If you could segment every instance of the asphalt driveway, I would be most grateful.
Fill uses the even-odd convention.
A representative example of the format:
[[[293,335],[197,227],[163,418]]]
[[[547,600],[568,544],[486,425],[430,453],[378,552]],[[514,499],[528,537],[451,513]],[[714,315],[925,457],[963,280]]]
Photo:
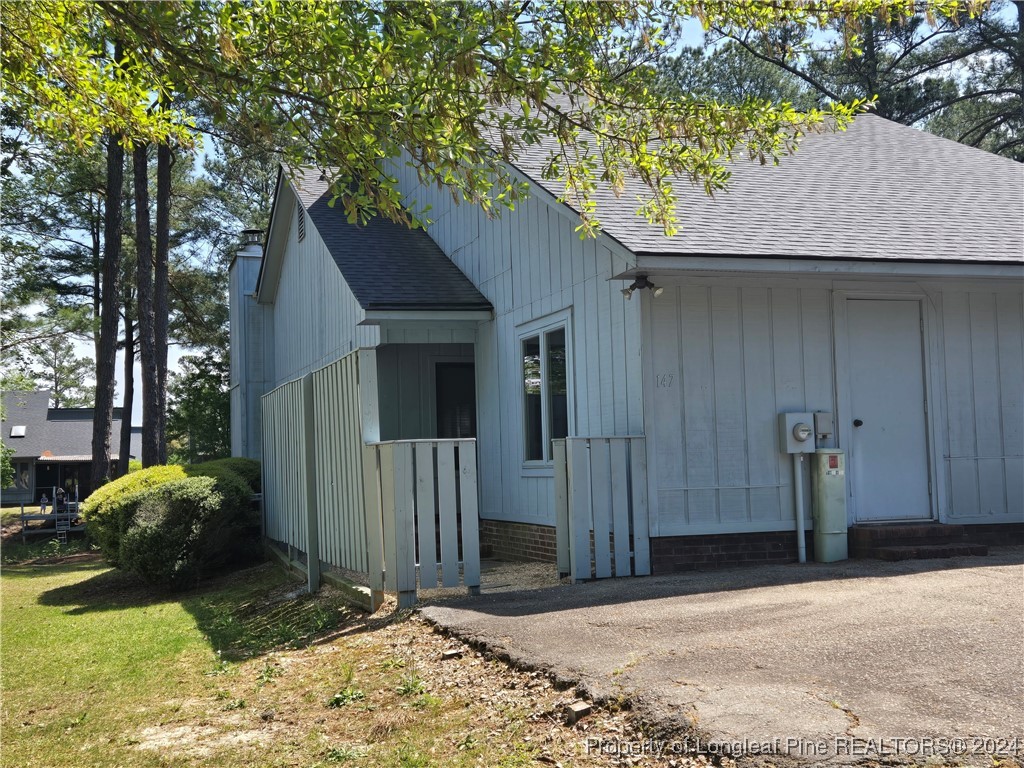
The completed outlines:
[[[647,750],[709,748],[760,762],[798,760],[853,762],[877,759],[922,762],[932,755],[992,766],[991,757],[1024,752],[1024,548],[994,548],[989,557],[891,563],[872,561],[777,566],[662,577],[616,580],[463,599],[421,609],[424,616],[464,639],[486,645],[497,654],[580,684],[595,698],[627,696],[652,724],[659,741],[642,746]]]

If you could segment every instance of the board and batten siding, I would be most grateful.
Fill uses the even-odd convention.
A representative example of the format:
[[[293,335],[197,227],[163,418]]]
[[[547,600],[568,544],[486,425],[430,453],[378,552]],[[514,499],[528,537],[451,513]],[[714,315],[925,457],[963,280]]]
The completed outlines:
[[[966,290],[954,279],[922,282],[806,278],[785,280],[694,276],[683,280],[658,279],[668,284],[662,297],[644,300],[648,464],[652,536],[794,530],[792,459],[778,451],[776,415],[788,411],[830,411],[836,414],[837,437],[825,446],[845,449],[843,427],[851,418],[843,414],[835,386],[846,386],[846,373],[835,368],[835,302],[862,295],[874,298],[920,296],[924,310],[924,371],[939,412],[930,420],[929,455],[938,487],[933,490],[933,513],[944,523],[1024,522],[1024,327],[1020,286]]]
[[[375,326],[359,326],[365,314],[343,278],[342,274],[307,215],[304,240],[298,240],[295,209],[298,205],[297,200],[294,206],[284,206],[290,212],[290,222],[281,271],[270,318],[272,345],[272,375],[267,376],[276,386],[295,379],[332,362],[358,348],[373,347],[379,343],[379,329]],[[288,186],[282,194],[294,195]]]
[[[1019,291],[947,290],[941,294],[943,371],[946,433],[942,442],[943,464],[939,471],[948,488],[948,522],[969,523],[1024,521],[1024,320],[1022,316],[1022,295]]]
[[[755,285],[705,284],[691,280],[667,286],[661,297],[644,301],[647,336],[648,393],[647,434],[652,536],[794,529],[791,459],[778,451],[775,414],[786,411],[834,411],[830,292],[824,287],[763,287]]]
[[[413,168],[398,166],[393,169],[407,200],[430,206],[428,233],[494,306],[495,318],[478,326],[476,350],[481,517],[554,526],[553,468],[524,469],[523,388],[520,340],[524,325],[568,311],[573,389],[570,399],[570,434],[582,436],[620,436],[642,434],[643,424],[640,300],[626,301],[621,292],[625,284],[609,278],[629,268],[631,254],[606,236],[581,241],[575,230],[579,218],[543,191],[535,188],[532,196],[492,219],[469,203],[456,204],[448,191],[421,185]]]

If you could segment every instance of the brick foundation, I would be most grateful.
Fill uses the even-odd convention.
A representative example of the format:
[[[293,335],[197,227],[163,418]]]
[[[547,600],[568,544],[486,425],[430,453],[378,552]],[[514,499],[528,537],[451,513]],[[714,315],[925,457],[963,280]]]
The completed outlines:
[[[964,539],[971,542],[992,546],[1011,545],[1024,545],[1024,523],[1001,523],[995,524],[962,525],[965,533]]]
[[[557,558],[555,527],[550,526],[481,519],[480,524],[481,551],[499,559],[556,562]]]
[[[798,558],[796,537],[794,532],[766,532],[663,537],[651,538],[652,571],[656,575],[695,570],[709,570],[729,567],[796,562]],[[813,533],[806,532],[806,553],[808,561],[813,561]]]

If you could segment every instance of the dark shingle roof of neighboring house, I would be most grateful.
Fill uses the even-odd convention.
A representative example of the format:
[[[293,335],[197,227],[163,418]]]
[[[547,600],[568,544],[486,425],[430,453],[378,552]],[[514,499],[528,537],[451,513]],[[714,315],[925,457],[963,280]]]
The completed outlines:
[[[4,418],[2,425],[2,442],[15,451],[14,458],[41,458],[48,452],[47,459],[69,461],[91,461],[93,410],[86,408],[52,409],[48,407],[51,392],[44,390],[29,392],[3,392]],[[111,436],[112,457],[117,457],[121,424],[121,409],[115,407]],[[141,429],[132,427],[131,456],[141,456]],[[12,429],[17,426],[25,427],[25,437],[11,437]]]
[[[795,155],[783,158],[778,166],[763,166],[745,159],[732,163],[730,189],[711,198],[682,180],[676,182],[680,228],[672,238],[637,215],[638,196],[649,197],[640,183],[630,179],[620,198],[615,196],[609,185],[599,182],[595,198],[603,231],[637,254],[751,256],[760,257],[924,261],[1014,262],[1024,260],[1024,165],[872,115],[859,116],[846,132],[815,134],[804,137]],[[560,182],[541,180],[541,168],[550,148],[539,145],[522,154],[514,165],[556,197],[564,192]]]
[[[340,206],[329,206],[332,195],[319,170],[308,169],[291,178],[296,195],[309,217],[360,305],[366,310],[491,310],[491,305],[475,286],[444,253],[424,230],[414,230],[377,216],[364,226],[349,224]]]

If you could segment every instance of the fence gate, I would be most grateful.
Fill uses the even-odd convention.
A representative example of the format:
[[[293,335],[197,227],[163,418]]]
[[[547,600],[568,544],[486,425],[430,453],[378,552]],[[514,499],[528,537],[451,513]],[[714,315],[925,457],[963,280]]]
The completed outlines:
[[[556,538],[559,572],[570,576],[573,581],[650,574],[650,552],[647,496],[645,439],[641,437],[575,437],[553,441],[555,476]]]
[[[417,589],[464,586],[473,594],[478,594],[480,583],[480,558],[477,489],[476,445],[474,439],[430,439],[379,442],[367,445],[364,452],[366,508],[372,560],[381,559],[385,565],[384,579],[378,588],[398,594],[399,608],[415,604]]]

